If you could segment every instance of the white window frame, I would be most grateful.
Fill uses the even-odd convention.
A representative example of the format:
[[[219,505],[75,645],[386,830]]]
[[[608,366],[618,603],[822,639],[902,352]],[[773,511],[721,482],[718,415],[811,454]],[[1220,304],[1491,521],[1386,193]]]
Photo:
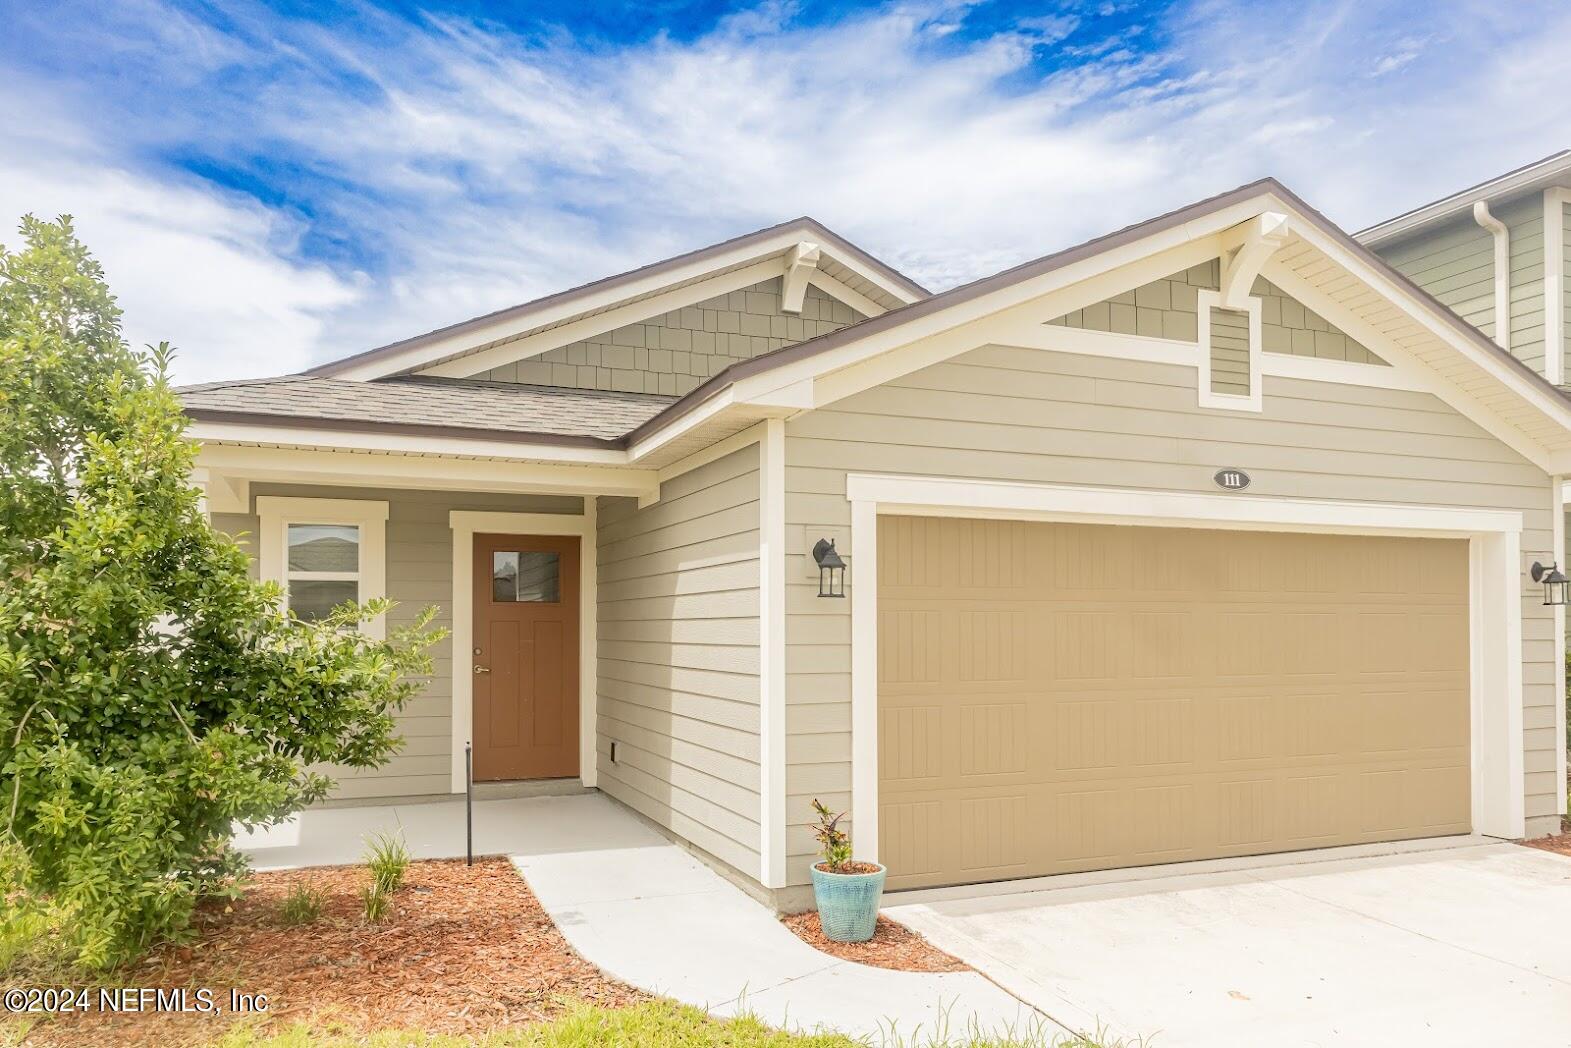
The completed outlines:
[[[1198,403],[1200,407],[1263,412],[1262,373],[1263,336],[1262,331],[1262,300],[1250,295],[1243,310],[1248,313],[1248,363],[1249,393],[1245,395],[1213,392],[1212,383],[1212,351],[1210,343],[1211,312],[1213,308],[1242,311],[1223,305],[1220,292],[1201,289],[1197,294],[1197,341],[1199,350]]]
[[[258,496],[256,500],[259,523],[259,574],[263,580],[277,582],[284,591],[284,604],[288,607],[287,535],[290,524],[357,527],[359,534],[359,569],[353,573],[310,573],[324,579],[355,580],[358,585],[358,599],[361,603],[386,596],[386,524],[389,503],[383,501],[297,497]],[[385,639],[385,616],[378,616],[361,624],[361,631],[370,638]]]
[[[1521,545],[1523,517],[1519,511],[1175,491],[1089,487],[930,476],[850,473],[845,484],[852,522],[849,592],[852,618],[852,816],[860,858],[878,862],[878,518],[890,514],[1313,533],[1447,537],[1469,540],[1470,663],[1471,817],[1474,833],[1515,840],[1525,833],[1522,643],[1523,571]]]

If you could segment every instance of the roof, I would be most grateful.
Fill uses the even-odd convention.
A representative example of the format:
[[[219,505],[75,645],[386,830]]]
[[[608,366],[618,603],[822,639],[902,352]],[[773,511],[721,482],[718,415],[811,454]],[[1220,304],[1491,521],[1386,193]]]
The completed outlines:
[[[747,398],[808,377],[823,375],[938,331],[949,331],[993,312],[1068,286],[1116,264],[1120,250],[1155,251],[1217,235],[1220,230],[1271,207],[1289,210],[1297,217],[1290,243],[1276,251],[1306,292],[1317,292],[1358,313],[1374,336],[1402,346],[1404,353],[1436,372],[1446,386],[1480,404],[1488,417],[1501,419],[1528,438],[1529,445],[1571,454],[1571,401],[1536,373],[1280,184],[1268,177],[1149,220],[891,310],[850,327],[733,364],[680,399],[537,387],[508,387],[505,383],[404,378],[378,381],[271,380],[282,384],[324,382],[317,390],[347,386],[350,391],[321,395],[322,399],[338,398],[335,418],[365,429],[397,432],[416,414],[432,427],[438,415],[448,436],[477,433],[475,425],[510,426],[505,440],[542,444],[589,443],[604,448],[631,449],[663,442],[663,433],[692,447],[704,446],[727,434],[710,428],[712,413],[752,403]],[[239,399],[216,405],[209,387],[187,392],[194,416],[216,421],[226,411],[257,412],[257,402],[248,393]],[[386,411],[383,401],[361,400],[349,392],[366,387],[403,390],[410,397],[447,397],[435,410],[429,401],[416,412],[414,402]],[[570,405],[618,404],[617,413],[571,421],[561,413]],[[497,388],[492,410],[519,412],[480,419],[479,393]],[[275,416],[291,410],[287,397],[274,408]],[[396,424],[367,420],[399,418]],[[510,389],[526,390],[512,400]]]
[[[617,439],[670,406],[675,397],[461,379],[410,377],[371,381],[345,380],[301,375],[203,384],[177,389],[188,417],[211,422],[305,423],[330,429],[359,429],[561,444],[570,443],[616,447]]]
[[[913,324],[922,319],[1129,244],[1174,229],[1266,193],[1276,196],[1325,235],[1419,301],[1460,338],[1540,394],[1548,394],[1556,411],[1567,410],[1567,397],[1524,362],[1512,355],[1339,227],[1275,179],[1265,178],[1114,232],[913,303],[844,329],[733,364],[631,433],[629,443],[640,441],[738,382],[820,356],[891,329]]]
[[[791,244],[803,239],[815,242],[829,255],[820,262],[819,269],[887,310],[931,294],[919,284],[810,217],[804,216],[602,279],[331,361],[306,370],[306,375],[339,376],[386,362],[394,371],[411,369],[404,363],[421,349],[434,349],[434,355],[409,367],[425,366],[473,352],[501,341],[512,341],[608,310],[601,302],[611,295],[617,305],[626,305],[705,280],[785,252]],[[442,343],[467,334],[475,337],[462,350],[442,353]],[[493,338],[498,329],[506,329],[506,338]],[[354,377],[371,377],[359,372]]]
[[[1471,210],[1475,203],[1571,182],[1571,150],[1563,150],[1556,153],[1371,226],[1354,234],[1354,239],[1369,246],[1385,243]]]

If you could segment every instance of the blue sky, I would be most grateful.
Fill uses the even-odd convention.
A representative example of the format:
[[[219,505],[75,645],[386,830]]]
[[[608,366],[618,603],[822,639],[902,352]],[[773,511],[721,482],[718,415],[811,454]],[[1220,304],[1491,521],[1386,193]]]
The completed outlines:
[[[106,266],[135,341],[172,340],[185,381],[286,372],[808,213],[937,290],[1272,173],[1351,230],[1571,144],[1571,95],[1564,88],[1571,6],[1560,2],[1120,3],[746,3],[316,4],[0,1],[0,220],[69,211]]]

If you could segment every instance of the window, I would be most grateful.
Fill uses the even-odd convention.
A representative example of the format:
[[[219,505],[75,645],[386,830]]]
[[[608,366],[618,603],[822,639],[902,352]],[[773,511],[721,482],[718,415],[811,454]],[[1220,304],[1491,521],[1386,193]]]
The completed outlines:
[[[493,555],[492,588],[493,603],[535,602],[542,603],[559,603],[559,555],[554,552],[527,552],[495,551]]]
[[[277,582],[284,588],[284,602],[301,620],[318,620],[345,602],[362,602],[385,595],[385,526],[388,503],[375,501],[260,496],[256,499],[260,525],[260,577]],[[386,630],[379,618],[361,626],[367,634],[380,638]]]

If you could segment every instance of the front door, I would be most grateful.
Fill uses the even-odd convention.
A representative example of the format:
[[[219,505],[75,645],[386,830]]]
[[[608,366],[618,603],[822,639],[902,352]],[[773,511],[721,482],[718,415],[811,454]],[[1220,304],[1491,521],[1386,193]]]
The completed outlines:
[[[476,781],[571,777],[579,774],[579,538],[572,537],[478,534],[474,536],[473,773]]]

